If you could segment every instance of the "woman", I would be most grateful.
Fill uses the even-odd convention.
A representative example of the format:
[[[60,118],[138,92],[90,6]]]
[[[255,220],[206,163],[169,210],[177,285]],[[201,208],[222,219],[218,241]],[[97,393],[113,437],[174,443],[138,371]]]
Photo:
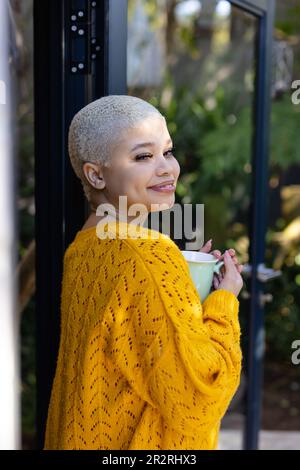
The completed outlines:
[[[72,121],[69,132],[69,152],[73,169],[82,182],[84,192],[93,212],[65,252],[61,302],[61,337],[56,371],[49,406],[44,449],[186,449],[217,449],[220,423],[239,384],[241,368],[240,329],[238,318],[239,302],[237,298],[243,284],[240,273],[242,269],[233,253],[212,252],[224,261],[225,271],[214,283],[215,290],[202,302],[189,274],[188,265],[177,245],[166,235],[137,224],[131,208],[138,203],[142,221],[152,211],[170,208],[174,205],[174,192],[181,169],[172,151],[172,141],[164,118],[155,107],[137,97],[122,95],[111,95],[92,102],[77,113]],[[120,195],[126,198],[126,209],[120,203]],[[201,251],[209,251],[211,246],[207,243]],[[156,185],[170,188],[162,191]],[[105,218],[103,209],[109,213]]]

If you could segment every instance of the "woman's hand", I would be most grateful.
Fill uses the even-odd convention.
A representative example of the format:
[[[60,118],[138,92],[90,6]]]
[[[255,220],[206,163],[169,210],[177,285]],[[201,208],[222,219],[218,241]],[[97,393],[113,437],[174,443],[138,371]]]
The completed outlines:
[[[243,281],[242,277],[238,271],[230,255],[226,249],[224,255],[224,259],[225,273],[223,278],[216,289],[224,289],[229,291],[233,293],[237,297],[241,290],[243,286]]]
[[[220,251],[216,250],[210,251],[211,249],[212,243],[212,239],[207,242],[202,247],[199,251],[202,252],[211,254],[215,256],[220,262],[220,260],[224,260],[224,254],[222,255]],[[220,288],[220,284],[224,278],[225,274],[225,266],[223,265],[220,269],[219,274],[215,273],[214,273],[212,286],[213,285],[214,289],[216,289]],[[228,251],[230,256],[239,274],[243,271],[243,265],[239,263],[237,258],[235,254],[235,250],[231,248]]]

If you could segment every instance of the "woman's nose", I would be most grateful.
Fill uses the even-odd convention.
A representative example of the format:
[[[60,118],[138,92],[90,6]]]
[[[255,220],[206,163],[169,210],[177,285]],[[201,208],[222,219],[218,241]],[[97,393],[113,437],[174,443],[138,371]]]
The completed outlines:
[[[163,172],[163,174],[168,173],[168,174],[172,172],[172,169],[173,167],[171,162],[167,161],[165,157],[163,156],[162,156],[157,166],[157,171],[158,173]]]

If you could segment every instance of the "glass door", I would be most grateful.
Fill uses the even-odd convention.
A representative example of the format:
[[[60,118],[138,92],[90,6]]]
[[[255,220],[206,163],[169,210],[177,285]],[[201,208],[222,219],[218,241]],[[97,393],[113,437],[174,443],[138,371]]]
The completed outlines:
[[[240,296],[240,316],[244,356],[243,371],[240,386],[222,422],[223,429],[237,429],[241,432],[233,448],[257,449],[260,414],[264,336],[263,311],[267,297],[263,292],[263,283],[278,274],[264,267],[264,246],[266,213],[269,81],[271,28],[273,13],[273,2],[198,0],[173,1],[157,0],[128,0],[127,93],[148,100],[166,116],[169,132],[175,145],[175,155],[180,164],[181,170],[176,193],[176,202],[182,204],[204,204],[204,240],[214,239],[212,249],[224,250],[232,246],[245,267],[244,275],[245,283]],[[185,240],[173,239],[182,250]]]

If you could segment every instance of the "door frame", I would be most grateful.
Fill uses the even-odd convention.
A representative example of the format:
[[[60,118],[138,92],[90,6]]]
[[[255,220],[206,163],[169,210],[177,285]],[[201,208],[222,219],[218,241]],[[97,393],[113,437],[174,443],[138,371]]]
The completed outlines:
[[[249,237],[249,262],[252,268],[250,280],[250,293],[248,315],[249,338],[246,353],[247,375],[246,406],[246,417],[243,438],[243,449],[251,450],[259,448],[259,432],[261,424],[261,411],[263,380],[263,364],[265,337],[264,316],[264,309],[259,300],[263,294],[264,284],[257,278],[257,268],[260,263],[264,263],[265,257],[265,236],[267,228],[268,200],[268,167],[270,114],[271,104],[271,76],[273,29],[275,9],[275,0],[229,0],[231,4],[250,14],[256,16],[258,20],[258,32],[255,47],[256,62],[255,89],[253,116],[252,161],[252,178]]]
[[[93,8],[90,0],[76,0],[76,7],[81,3],[85,15],[81,21],[78,17],[78,22],[85,32],[85,62],[91,73],[72,73],[75,58],[82,56],[82,49],[71,29],[75,23],[71,20],[75,3],[70,0],[34,0],[33,11],[34,49],[34,101],[35,123],[35,197],[36,287],[35,307],[36,315],[36,412],[37,448],[43,449],[46,421],[60,338],[60,294],[62,278],[64,252],[76,233],[81,227],[88,214],[88,205],[83,195],[81,183],[72,170],[68,155],[67,146],[68,129],[71,121],[76,112],[91,101],[109,94],[126,94],[127,0],[110,1],[104,0],[93,2],[97,5]],[[93,51],[92,37],[96,37],[101,49],[95,61],[90,58]]]

